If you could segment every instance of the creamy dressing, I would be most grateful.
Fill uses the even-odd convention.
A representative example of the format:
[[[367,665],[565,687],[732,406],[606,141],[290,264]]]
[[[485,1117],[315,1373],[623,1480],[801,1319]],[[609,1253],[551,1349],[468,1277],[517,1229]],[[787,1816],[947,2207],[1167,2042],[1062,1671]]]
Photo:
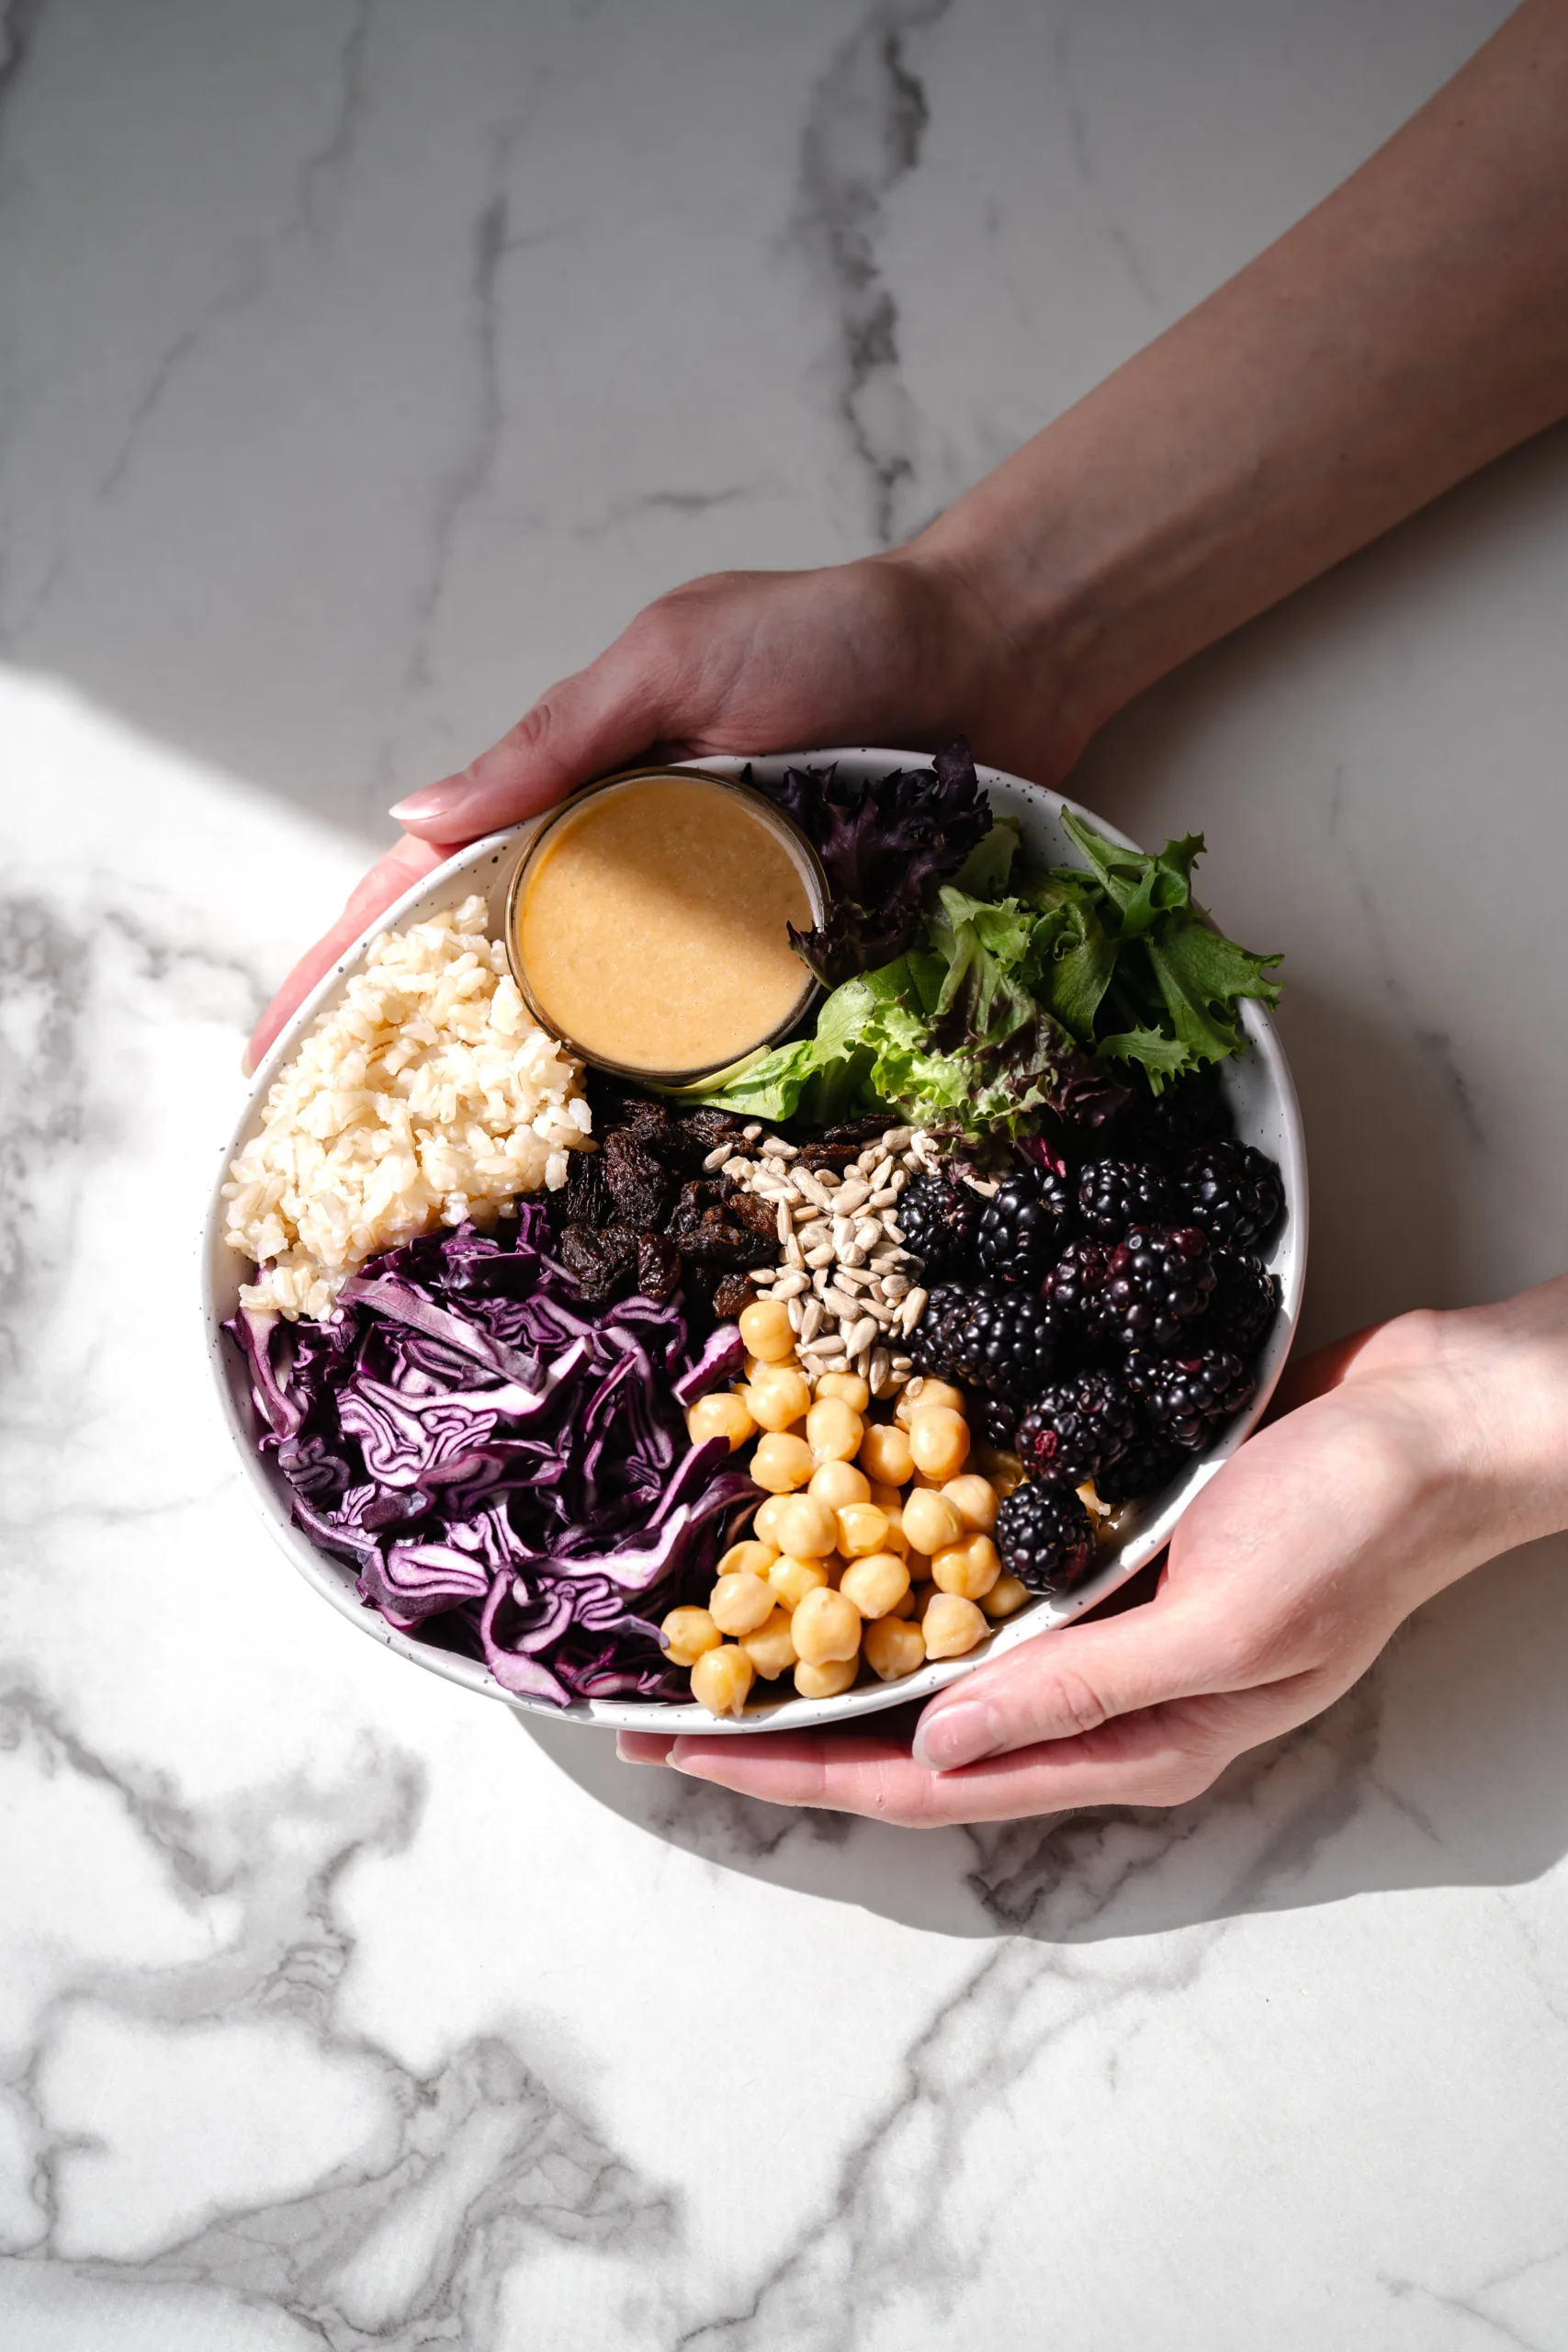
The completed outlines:
[[[547,1023],[591,1056],[655,1075],[717,1068],[745,1054],[787,1022],[810,983],[788,942],[787,925],[807,930],[814,920],[803,875],[778,833],[735,790],[697,778],[662,777],[636,781],[592,796],[553,827],[524,887],[517,919],[519,957],[534,1003]]]

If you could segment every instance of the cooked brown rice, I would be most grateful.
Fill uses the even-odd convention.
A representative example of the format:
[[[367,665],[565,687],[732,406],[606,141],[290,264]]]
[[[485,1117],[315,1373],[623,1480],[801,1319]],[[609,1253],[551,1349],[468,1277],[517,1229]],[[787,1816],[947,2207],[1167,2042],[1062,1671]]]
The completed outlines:
[[[429,920],[377,938],[336,1005],[323,1013],[267,1094],[262,1125],[233,1160],[226,1185],[228,1242],[259,1266],[257,1280],[241,1290],[243,1305],[317,1318],[329,1314],[341,1282],[367,1259],[443,1225],[489,1224],[514,1196],[565,1183],[568,1151],[587,1142],[592,1120],[578,1066],[530,1016],[508,971],[504,944],[488,938],[485,899],[476,895]]]

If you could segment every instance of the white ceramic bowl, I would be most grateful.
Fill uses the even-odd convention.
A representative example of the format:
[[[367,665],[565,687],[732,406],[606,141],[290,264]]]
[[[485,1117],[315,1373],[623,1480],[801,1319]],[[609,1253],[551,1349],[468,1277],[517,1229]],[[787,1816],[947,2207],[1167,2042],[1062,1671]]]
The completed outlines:
[[[1084,1614],[1160,1552],[1188,1504],[1259,1421],[1287,1357],[1300,1312],[1307,1249],[1307,1170],[1296,1095],[1274,1027],[1263,1008],[1249,1002],[1242,1009],[1247,1048],[1222,1068],[1239,1137],[1270,1154],[1284,1172],[1288,1214],[1267,1261],[1281,1287],[1281,1310],[1259,1365],[1254,1402],[1154,1507],[1133,1506],[1092,1577],[1067,1598],[1032,1603],[965,1657],[932,1663],[901,1682],[858,1688],[828,1702],[789,1698],[751,1708],[742,1719],[716,1719],[696,1704],[592,1700],[565,1710],[573,1718],[611,1727],[739,1734],[841,1722],[931,1695],[991,1657]],[[221,1333],[250,1266],[225,1244],[220,1189],[230,1160],[255,1123],[265,1091],[319,1013],[335,1000],[372,935],[423,918],[476,889],[489,893],[492,929],[499,936],[507,884],[525,827],[486,837],[463,850],[398,900],[320,982],[269,1052],[220,1163],[203,1251],[203,1306],[208,1344],[228,1429],[244,1467],[246,1487],[275,1538],[321,1596],[390,1650],[481,1695],[558,1716],[564,1711],[504,1691],[483,1665],[394,1629],[357,1598],[353,1569],[320,1552],[289,1518],[289,1488],[271,1459],[255,1452],[256,1419],[243,1360]],[[1128,837],[1062,796],[994,770],[978,770],[995,808],[1017,819],[1024,844],[1038,864],[1082,863],[1059,820],[1067,808],[1118,842]],[[911,754],[859,747],[754,759],[751,769],[767,776],[795,763],[837,762],[853,776],[911,763]],[[686,763],[732,776],[748,763],[717,757]]]

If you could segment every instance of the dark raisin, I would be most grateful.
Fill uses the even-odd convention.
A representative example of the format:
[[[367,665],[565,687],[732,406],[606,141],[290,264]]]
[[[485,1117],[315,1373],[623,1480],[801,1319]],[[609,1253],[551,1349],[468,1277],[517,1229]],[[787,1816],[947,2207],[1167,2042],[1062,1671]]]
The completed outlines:
[[[716,1315],[719,1320],[735,1320],[757,1296],[756,1287],[750,1275],[731,1272],[724,1275],[715,1288],[712,1304]]]
[[[653,1230],[663,1227],[674,1196],[674,1183],[669,1172],[647,1147],[628,1130],[622,1127],[605,1136],[602,1152],[604,1182],[621,1219],[637,1230]]]
[[[640,1295],[660,1305],[667,1304],[673,1295],[681,1281],[682,1263],[679,1249],[667,1237],[652,1232],[642,1232],[637,1236],[637,1288]]]
[[[635,1276],[637,1252],[635,1236],[625,1227],[612,1226],[600,1231],[583,1224],[569,1223],[563,1229],[558,1246],[562,1261],[576,1279],[584,1303],[601,1305],[614,1297]]]

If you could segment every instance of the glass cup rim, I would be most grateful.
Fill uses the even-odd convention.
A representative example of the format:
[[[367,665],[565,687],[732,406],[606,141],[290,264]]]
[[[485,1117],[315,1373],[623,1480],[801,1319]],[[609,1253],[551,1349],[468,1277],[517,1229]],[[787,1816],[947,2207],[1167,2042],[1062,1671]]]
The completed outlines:
[[[639,783],[674,779],[700,783],[740,797],[786,848],[802,876],[816,925],[825,922],[831,899],[826,872],[813,844],[792,819],[754,785],[705,768],[677,763],[649,763],[613,773],[579,786],[536,822],[518,855],[505,895],[505,946],[509,970],[532,1017],[576,1058],[610,1075],[654,1091],[672,1092],[712,1087],[738,1075],[790,1035],[822,995],[822,986],[803,964],[803,990],[787,1015],[739,1057],[673,1070],[652,1070],[625,1064],[587,1049],[545,1012],[530,987],[521,950],[519,915],[524,888],[539,854],[555,830],[592,797]]]

